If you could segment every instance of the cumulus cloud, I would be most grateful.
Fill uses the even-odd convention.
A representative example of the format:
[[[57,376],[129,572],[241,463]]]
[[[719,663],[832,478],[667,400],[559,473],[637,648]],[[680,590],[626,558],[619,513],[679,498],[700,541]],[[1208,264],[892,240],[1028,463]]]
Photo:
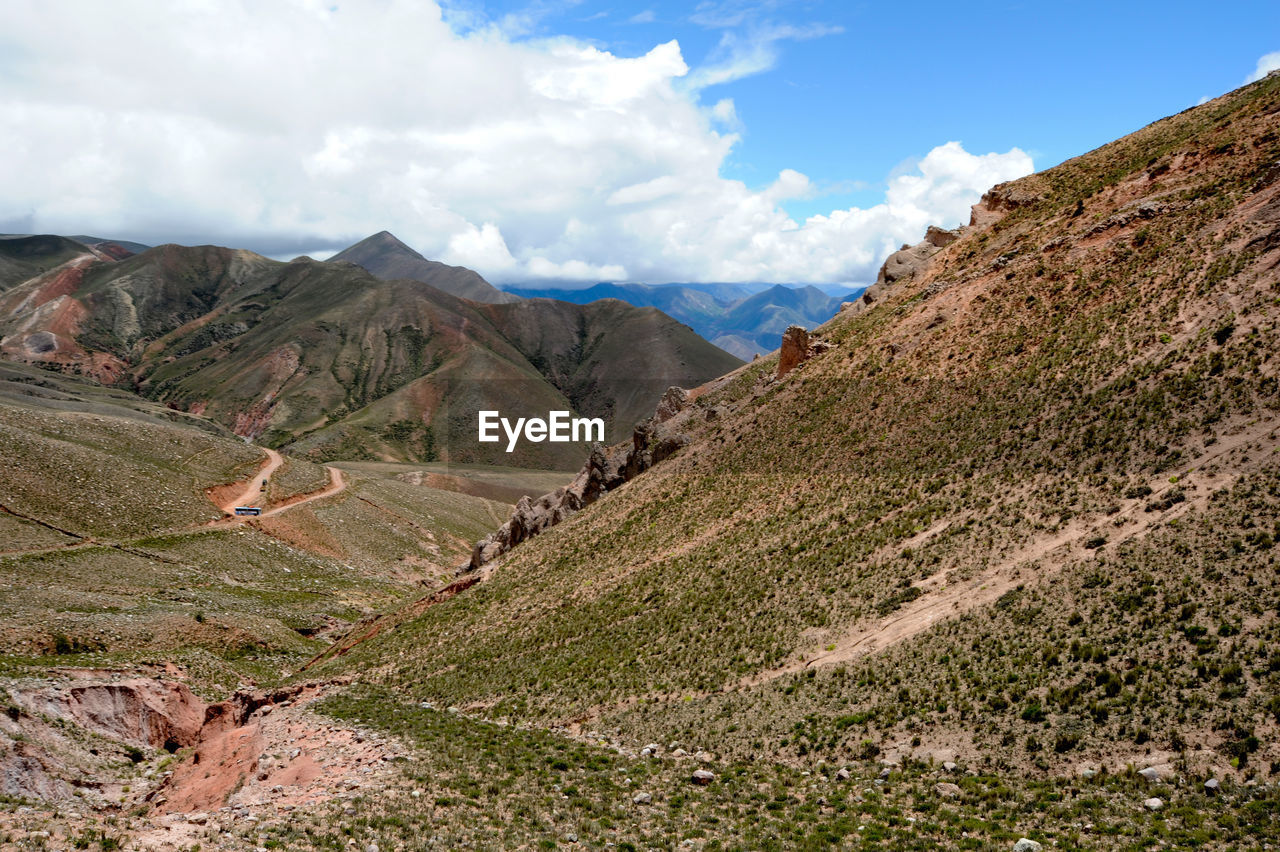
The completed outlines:
[[[1259,58],[1254,72],[1245,79],[1246,84],[1255,82],[1261,79],[1271,72],[1276,70],[1280,70],[1280,50],[1266,54]]]
[[[511,40],[512,24],[459,26],[459,10],[420,0],[231,2],[62,0],[59,4],[13,0],[0,33],[0,187],[0,222],[13,230],[103,234],[146,241],[220,242],[285,255],[307,251],[322,256],[378,230],[389,229],[426,256],[473,267],[499,283],[543,278],[754,281],[866,281],[889,249],[920,237],[927,223],[956,224],[986,187],[1031,171],[1031,159],[1019,150],[974,156],[952,142],[928,152],[913,170],[890,178],[884,203],[794,222],[782,203],[818,193],[809,177],[788,169],[762,189],[720,176],[741,129],[731,99],[701,104],[698,88],[748,72],[752,48],[730,45],[708,65],[691,70],[674,40],[628,58],[570,39]],[[760,37],[770,45],[808,32],[777,30]]]

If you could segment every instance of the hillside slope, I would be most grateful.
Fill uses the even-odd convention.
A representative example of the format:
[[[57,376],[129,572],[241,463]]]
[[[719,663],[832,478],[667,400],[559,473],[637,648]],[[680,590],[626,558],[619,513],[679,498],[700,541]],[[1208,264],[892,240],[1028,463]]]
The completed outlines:
[[[413,699],[473,707],[484,716],[614,732],[626,742],[697,742],[728,761],[778,760],[816,770],[881,758],[905,767],[949,759],[1014,780],[1156,765],[1196,787],[1160,788],[1194,809],[1212,807],[1197,785],[1210,776],[1240,784],[1280,772],[1277,549],[1280,532],[1280,380],[1280,76],[1273,76],[1042,173],[992,189],[955,241],[890,260],[894,276],[822,328],[811,358],[779,380],[774,357],[707,388],[673,424],[689,437],[687,449],[506,556],[477,587],[329,665],[359,671]],[[1191,813],[1158,824],[1108,815],[1112,838],[1086,842],[1065,824],[1081,812],[1047,803],[1032,809],[1063,819],[1052,836],[1113,849],[1122,837],[1191,837],[1202,828]],[[990,817],[993,799],[966,788],[962,801]],[[1203,836],[1220,843],[1234,834],[1228,820]],[[1142,813],[1135,789],[1126,787],[1125,814]],[[1095,791],[1099,813],[1109,812],[1111,795]]]
[[[527,299],[514,304],[483,307],[482,312],[533,365],[566,395],[576,410],[601,414],[611,423],[610,443],[630,435],[635,424],[648,417],[664,391],[681,382],[672,380],[677,374],[717,376],[741,365],[739,359],[703,341],[693,331],[655,308],[639,308],[614,299],[596,301],[583,305],[547,299]]]
[[[331,489],[332,472],[298,459],[286,459],[248,499],[251,505],[283,507],[251,522],[226,518],[218,505],[237,493],[264,462],[263,452],[210,422],[122,392],[25,365],[0,364],[0,573],[6,592],[0,599],[5,625],[0,633],[1,671],[44,668],[69,653],[93,651],[96,657],[82,661],[98,668],[137,658],[198,662],[210,685],[241,672],[281,673],[236,654],[246,641],[268,658],[304,660],[323,644],[292,627],[353,621],[373,607],[393,606],[405,596],[417,596],[420,581],[434,581],[468,551],[469,539],[491,521],[501,504],[352,472]],[[353,524],[359,535],[343,534],[343,523]]]

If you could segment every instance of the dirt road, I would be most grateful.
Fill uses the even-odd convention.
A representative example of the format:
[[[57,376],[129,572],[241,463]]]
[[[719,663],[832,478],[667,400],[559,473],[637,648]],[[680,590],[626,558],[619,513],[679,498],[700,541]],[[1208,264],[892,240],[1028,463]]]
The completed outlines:
[[[265,493],[265,486],[269,479],[283,465],[283,457],[277,452],[271,449],[263,448],[268,457],[267,463],[261,468],[255,476],[246,483],[243,491],[219,507],[228,514],[233,514],[236,506],[261,506],[261,502]]]
[[[245,485],[243,490],[230,499],[223,502],[219,507],[228,517],[214,522],[210,525],[229,525],[233,523],[242,523],[254,517],[271,517],[303,504],[335,495],[346,489],[346,480],[341,471],[334,467],[326,466],[330,483],[322,489],[304,494],[297,494],[270,507],[265,503],[266,485],[272,476],[283,464],[283,457],[277,452],[268,448],[262,448],[268,457],[264,465]],[[235,516],[235,509],[239,506],[254,506],[263,510],[256,516]]]
[[[346,481],[342,472],[338,468],[326,466],[326,470],[329,474],[330,484],[321,490],[293,496],[263,511],[260,517],[269,517],[282,513],[299,505],[338,494],[346,488]]]

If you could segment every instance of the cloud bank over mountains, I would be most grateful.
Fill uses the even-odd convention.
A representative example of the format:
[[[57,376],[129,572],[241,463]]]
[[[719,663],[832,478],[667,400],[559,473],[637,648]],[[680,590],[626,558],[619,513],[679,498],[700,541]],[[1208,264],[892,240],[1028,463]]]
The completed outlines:
[[[471,267],[497,282],[549,279],[684,281],[866,282],[888,251],[919,238],[928,224],[958,225],[985,188],[1032,172],[1032,158],[1019,149],[974,155],[952,141],[925,152],[915,166],[889,179],[883,203],[793,221],[783,202],[818,194],[809,176],[785,169],[767,186],[754,188],[720,174],[742,131],[731,98],[702,98],[736,74],[763,73],[778,42],[823,35],[816,31],[771,31],[763,54],[731,42],[706,68],[690,68],[675,40],[628,58],[570,39],[515,40],[494,26],[456,32],[435,3],[403,1],[249,3],[66,0],[56,4],[11,3],[0,39],[0,187],[0,231],[91,232],[145,241],[213,241],[281,255],[309,252],[321,257],[372,232],[389,229],[427,256]]]

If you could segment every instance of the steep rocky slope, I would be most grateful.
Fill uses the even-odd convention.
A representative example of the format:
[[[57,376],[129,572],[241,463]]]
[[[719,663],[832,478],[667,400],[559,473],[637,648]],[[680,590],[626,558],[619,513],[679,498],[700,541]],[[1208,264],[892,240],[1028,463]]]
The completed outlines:
[[[812,356],[781,378],[771,358],[704,392],[681,416],[688,447],[490,566],[484,582],[351,652],[336,667],[375,669],[374,678],[416,699],[471,706],[490,718],[538,720],[614,732],[631,743],[697,740],[732,761],[775,760],[816,769],[880,758],[905,766],[948,759],[1020,780],[1148,765],[1191,810],[1214,807],[1198,788],[1204,778],[1267,783],[1280,768],[1274,644],[1280,634],[1275,540],[1280,534],[1280,380],[1280,76],[1273,76],[1044,172],[992,190],[974,210],[972,225],[890,259],[880,286],[818,331]],[[1200,829],[1190,814],[1173,827],[1185,839]],[[1115,828],[1141,839],[1151,824]],[[1229,821],[1213,828],[1217,840],[1232,836]]]

